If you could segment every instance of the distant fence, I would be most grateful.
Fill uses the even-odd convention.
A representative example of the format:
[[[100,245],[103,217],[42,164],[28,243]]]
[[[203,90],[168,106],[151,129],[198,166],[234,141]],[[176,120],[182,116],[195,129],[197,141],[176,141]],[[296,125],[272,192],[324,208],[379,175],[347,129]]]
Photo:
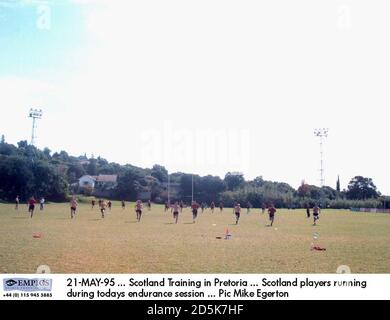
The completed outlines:
[[[390,213],[390,209],[385,209],[369,208],[351,208],[350,210],[354,212],[361,212],[378,213]]]

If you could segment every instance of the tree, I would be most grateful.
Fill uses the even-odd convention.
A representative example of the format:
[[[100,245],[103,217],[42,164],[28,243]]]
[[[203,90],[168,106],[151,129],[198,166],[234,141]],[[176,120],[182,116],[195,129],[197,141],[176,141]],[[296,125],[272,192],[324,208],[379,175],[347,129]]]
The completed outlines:
[[[43,153],[46,158],[46,159],[50,159],[51,155],[51,150],[49,148],[45,147],[43,151]]]
[[[126,200],[136,200],[137,194],[141,190],[142,186],[140,182],[143,178],[138,170],[131,168],[127,168],[122,174],[118,176],[117,186],[115,190],[115,194],[118,198]]]
[[[350,182],[348,186],[346,194],[348,199],[357,200],[364,200],[368,199],[377,198],[381,195],[380,194],[377,190],[377,188],[373,182],[371,178],[367,178],[360,176],[355,176]]]
[[[62,150],[59,154],[59,160],[63,162],[69,162],[70,158],[69,160],[69,156],[67,152]]]
[[[168,172],[164,166],[158,165],[157,164],[153,166],[151,170],[151,176],[155,177],[158,181],[163,182],[167,182],[168,180]]]
[[[14,155],[15,157],[18,153],[18,150],[14,145],[6,143],[1,143],[0,146],[0,155],[5,155],[9,156]]]
[[[83,166],[79,163],[73,163],[69,165],[67,172],[68,181],[72,183],[73,182],[75,182],[86,173],[86,172]]]
[[[33,189],[34,177],[32,172],[29,167],[28,162],[24,157],[20,156],[10,156],[0,160],[0,198],[4,199],[13,200],[17,194],[18,195],[23,198],[26,198],[30,196]]]
[[[339,175],[337,181],[336,186],[336,190],[339,194],[341,190],[340,187],[340,178]]]
[[[298,196],[303,198],[305,197],[309,197],[310,195],[310,185],[309,185],[303,180],[297,191]]]
[[[260,176],[256,177],[253,181],[253,185],[256,187],[261,187],[263,186],[265,182],[262,176]]]
[[[227,186],[228,190],[230,190],[232,191],[239,188],[240,187],[246,182],[242,173],[234,173],[228,172],[225,176],[224,180]]]
[[[87,167],[87,172],[89,175],[96,176],[97,174],[97,160],[93,158],[89,160],[89,163]]]
[[[207,202],[216,201],[216,200],[221,192],[225,191],[226,187],[224,182],[220,177],[208,175],[208,176],[203,177],[199,177],[199,184],[197,189],[195,190],[197,195],[200,198],[198,200]]]
[[[144,177],[145,183],[146,181],[147,189],[150,193],[151,191],[151,198],[153,199],[158,196],[162,193],[163,189],[159,180],[156,178],[150,175]]]
[[[200,190],[199,186],[199,182],[200,178],[198,175],[186,174],[182,174],[181,176],[180,183],[180,187],[181,191],[180,193],[182,198],[187,199],[191,199],[192,193],[192,181],[193,183],[194,189],[194,193],[196,193]],[[195,198],[196,198],[195,194],[194,194]]]
[[[322,196],[324,199],[335,200],[337,198],[338,194],[337,190],[334,189],[328,186],[323,186],[321,189]]]

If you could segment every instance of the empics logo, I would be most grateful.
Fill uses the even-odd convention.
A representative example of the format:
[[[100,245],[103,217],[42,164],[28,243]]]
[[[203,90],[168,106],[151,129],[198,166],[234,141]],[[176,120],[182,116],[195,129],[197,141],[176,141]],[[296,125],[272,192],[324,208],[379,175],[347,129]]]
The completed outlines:
[[[11,287],[15,285],[16,283],[17,285],[17,281],[13,280],[14,279],[10,279],[6,281],[5,282],[6,286]]]
[[[34,278],[36,279],[18,278],[15,278],[11,279],[3,279],[3,290],[6,291],[26,291],[30,292],[39,291],[51,291],[52,289],[52,279],[42,279]]]

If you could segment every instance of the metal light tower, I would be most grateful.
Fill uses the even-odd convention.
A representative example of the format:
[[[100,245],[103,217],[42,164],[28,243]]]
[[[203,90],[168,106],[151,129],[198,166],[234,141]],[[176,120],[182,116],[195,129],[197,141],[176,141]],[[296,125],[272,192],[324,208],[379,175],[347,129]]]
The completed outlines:
[[[314,133],[315,135],[316,136],[320,138],[320,181],[321,187],[323,187],[325,183],[324,172],[323,150],[323,141],[328,135],[329,128],[319,128],[319,129],[315,129]]]
[[[29,112],[29,117],[33,119],[32,124],[32,130],[31,141],[31,145],[34,145],[36,137],[36,126],[37,128],[36,120],[42,118],[43,113],[41,109],[33,109],[31,108]]]

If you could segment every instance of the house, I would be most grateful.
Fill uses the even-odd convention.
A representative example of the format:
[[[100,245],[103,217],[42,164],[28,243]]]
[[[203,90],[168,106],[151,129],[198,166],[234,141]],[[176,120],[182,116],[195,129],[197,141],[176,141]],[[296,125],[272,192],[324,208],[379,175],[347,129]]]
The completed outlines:
[[[94,189],[95,185],[96,179],[95,177],[89,175],[85,175],[79,178],[79,187],[84,188]]]
[[[117,175],[100,175],[96,176],[92,176],[94,177],[97,184],[102,185],[116,185],[117,181]]]
[[[99,175],[97,176],[85,175],[79,178],[79,187],[84,188],[88,188],[92,189],[99,188],[106,188],[104,189],[116,187],[117,181],[117,175]]]

